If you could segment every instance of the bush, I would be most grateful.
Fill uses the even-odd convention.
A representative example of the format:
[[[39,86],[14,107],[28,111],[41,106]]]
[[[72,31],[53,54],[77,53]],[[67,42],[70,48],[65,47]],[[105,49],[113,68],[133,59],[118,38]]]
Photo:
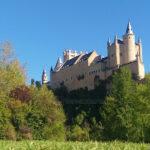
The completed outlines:
[[[28,125],[32,130],[34,140],[35,139],[55,139],[60,140],[65,139],[65,129],[64,124],[66,120],[65,121],[65,116],[61,105],[59,101],[57,100],[52,91],[49,91],[46,86],[44,86],[39,89],[31,87],[32,95],[32,99],[30,102],[29,106],[30,108],[27,114],[26,120],[27,118]]]
[[[68,132],[69,136],[68,134],[68,140],[77,141],[89,141],[90,140],[89,136],[89,132],[88,129],[84,128],[79,127],[81,126],[75,125],[73,126],[72,126],[69,133]]]

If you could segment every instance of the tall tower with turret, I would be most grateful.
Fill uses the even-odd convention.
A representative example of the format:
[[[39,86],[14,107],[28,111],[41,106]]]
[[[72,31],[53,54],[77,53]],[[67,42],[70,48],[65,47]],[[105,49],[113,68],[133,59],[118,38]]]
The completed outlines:
[[[129,21],[127,27],[126,32],[123,36],[124,48],[125,53],[126,53],[124,57],[124,63],[128,63],[134,61],[136,58],[136,54],[135,41],[135,37],[134,33],[132,29],[131,23]]]
[[[114,65],[116,65],[118,67],[120,64],[120,49],[118,39],[116,34],[114,41],[114,49],[115,47],[114,56]]]
[[[46,75],[46,70],[44,68],[42,75],[42,84],[46,84],[48,82],[47,73]]]
[[[133,74],[136,74],[138,79],[143,79],[145,74],[144,67],[142,56],[142,43],[140,38],[137,43],[136,41],[135,43],[135,36],[130,22],[128,22],[125,34],[123,36],[123,40],[117,38],[119,37],[115,36],[114,41],[112,44],[109,39],[107,43],[108,59],[108,68],[111,69],[115,69],[120,67],[121,66],[126,65],[130,66],[131,69]]]
[[[118,39],[117,35],[115,35],[114,40],[113,44],[112,42],[111,44],[110,40],[108,40],[107,45],[108,59],[109,68],[114,68],[118,66],[119,64],[120,66],[120,57],[119,52],[120,54],[120,49],[118,41]]]
[[[140,57],[141,62],[143,62],[142,49],[142,43],[141,38],[138,39],[138,43],[139,49],[138,54]]]

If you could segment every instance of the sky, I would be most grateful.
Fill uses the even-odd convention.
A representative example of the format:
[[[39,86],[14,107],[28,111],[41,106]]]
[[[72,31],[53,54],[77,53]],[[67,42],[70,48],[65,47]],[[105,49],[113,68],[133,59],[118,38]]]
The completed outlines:
[[[120,39],[125,32],[128,21],[130,20],[137,40],[141,36],[143,47],[143,58],[146,72],[150,72],[150,44],[149,46],[150,40],[150,1],[148,0],[0,0],[0,43],[7,41],[11,42],[16,55],[22,64],[26,64],[27,76],[27,80],[29,83],[32,77],[36,80],[41,80],[41,74],[43,69],[47,70],[48,77],[51,66],[55,66],[56,61],[58,57],[62,57],[62,54],[65,49],[71,49],[79,51],[89,51],[95,50],[103,57],[107,55],[107,48],[106,44],[109,36],[112,42],[116,33]]]

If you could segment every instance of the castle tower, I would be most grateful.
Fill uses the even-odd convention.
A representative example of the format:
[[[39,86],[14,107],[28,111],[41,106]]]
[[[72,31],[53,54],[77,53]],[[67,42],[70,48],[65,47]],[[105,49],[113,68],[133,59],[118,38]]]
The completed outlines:
[[[77,56],[78,55],[77,51],[67,50],[66,49],[63,53],[64,58],[64,62],[73,58]]]
[[[46,75],[46,70],[44,68],[42,75],[42,84],[46,84],[48,82],[47,73]]]
[[[115,66],[119,66],[120,64],[120,52],[118,40],[117,36],[116,34],[114,41],[114,47],[115,51],[114,56],[114,64]]]
[[[142,45],[141,38],[138,39],[139,50],[139,54],[141,62],[143,62],[142,49]]]
[[[59,57],[57,61],[56,65],[54,69],[54,71],[59,71],[59,70],[63,64],[63,63],[60,57]]]
[[[109,68],[113,68],[118,66],[119,64],[120,66],[120,54],[119,56],[120,52],[119,45],[117,35],[114,37],[114,42],[111,44],[109,39],[107,43],[107,48],[109,60]]]
[[[137,69],[137,79],[141,80],[142,79],[145,77],[145,71],[143,62],[141,62],[141,58],[140,54],[138,54],[136,55]]]
[[[133,32],[132,27],[130,22],[129,21],[127,27],[126,32],[123,37],[124,47],[124,53],[125,51],[123,58],[124,56],[124,62],[122,63],[128,63],[133,61],[136,60],[136,56],[135,43],[135,36]]]

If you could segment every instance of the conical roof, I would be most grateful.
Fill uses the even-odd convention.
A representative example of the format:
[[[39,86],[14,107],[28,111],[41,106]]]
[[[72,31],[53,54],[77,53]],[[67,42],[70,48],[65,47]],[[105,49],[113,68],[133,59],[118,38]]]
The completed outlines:
[[[61,58],[59,57],[56,64],[55,69],[55,71],[59,70],[63,63],[62,62]]]
[[[133,34],[132,26],[131,25],[130,20],[127,25],[126,34]]]

